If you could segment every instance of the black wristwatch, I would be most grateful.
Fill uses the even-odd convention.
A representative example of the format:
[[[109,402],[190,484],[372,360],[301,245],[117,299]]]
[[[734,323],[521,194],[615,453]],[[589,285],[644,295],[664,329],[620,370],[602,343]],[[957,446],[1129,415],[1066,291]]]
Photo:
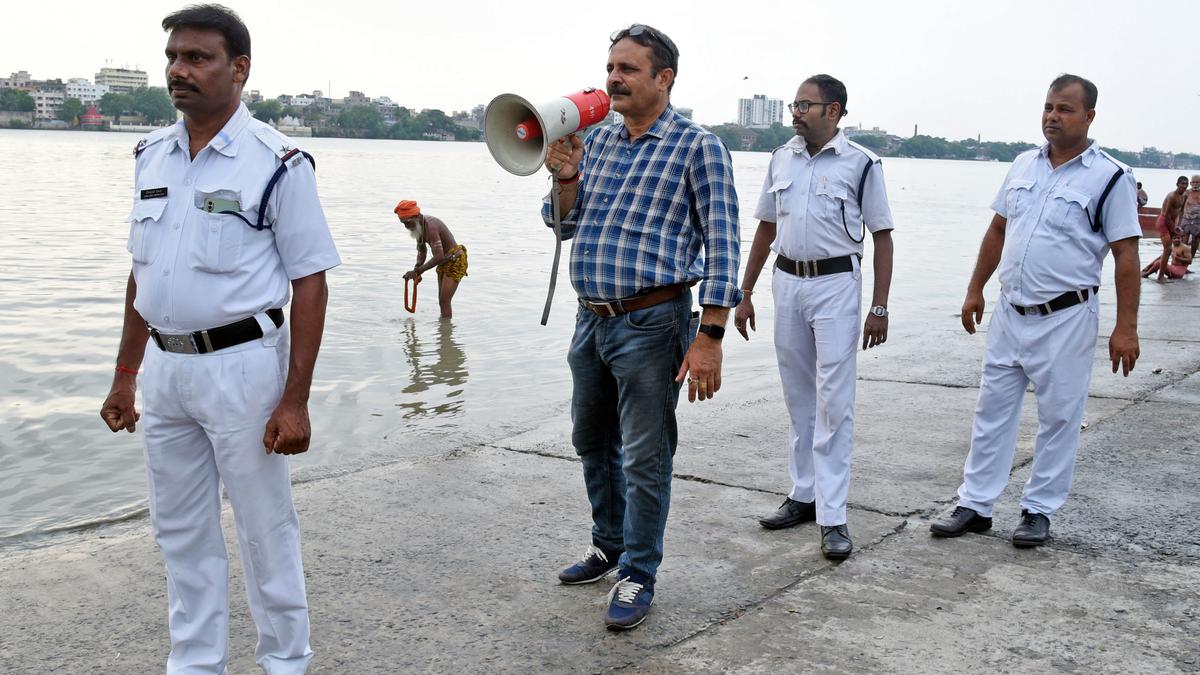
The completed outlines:
[[[707,334],[712,339],[717,340],[721,340],[725,333],[725,328],[719,325],[705,324],[701,324],[698,329],[699,333]]]

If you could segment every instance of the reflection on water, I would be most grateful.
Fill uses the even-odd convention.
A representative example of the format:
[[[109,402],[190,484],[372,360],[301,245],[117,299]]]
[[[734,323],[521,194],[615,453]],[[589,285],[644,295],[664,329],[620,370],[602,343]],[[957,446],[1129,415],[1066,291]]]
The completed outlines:
[[[406,394],[421,394],[396,404],[405,410],[404,419],[433,416],[448,420],[459,417],[465,411],[464,386],[467,380],[466,356],[464,350],[454,337],[453,320],[443,318],[438,321],[434,335],[421,337],[422,327],[412,320],[406,321],[403,327],[403,341],[411,371],[410,383],[401,391]]]

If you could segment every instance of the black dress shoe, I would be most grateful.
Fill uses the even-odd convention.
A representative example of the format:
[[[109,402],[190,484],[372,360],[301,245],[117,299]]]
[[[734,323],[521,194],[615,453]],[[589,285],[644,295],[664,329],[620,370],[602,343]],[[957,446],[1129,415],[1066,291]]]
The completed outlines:
[[[853,548],[846,523],[835,526],[821,526],[822,536],[821,550],[825,558],[832,560],[842,560],[849,557]]]
[[[949,517],[931,524],[930,531],[933,536],[949,538],[958,537],[968,532],[982,532],[990,529],[992,525],[992,518],[983,516],[968,507],[957,506]]]
[[[815,502],[801,502],[786,498],[782,504],[773,514],[759,519],[760,526],[769,529],[779,529],[791,527],[801,523],[815,520]]]
[[[1012,544],[1017,547],[1024,548],[1040,546],[1049,538],[1050,520],[1046,515],[1023,510],[1021,522],[1014,530],[1012,536]]]

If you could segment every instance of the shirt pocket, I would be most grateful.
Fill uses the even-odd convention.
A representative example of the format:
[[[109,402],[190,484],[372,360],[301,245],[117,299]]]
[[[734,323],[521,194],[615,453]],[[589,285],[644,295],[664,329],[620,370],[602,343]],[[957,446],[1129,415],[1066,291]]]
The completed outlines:
[[[237,269],[240,262],[244,239],[249,226],[239,217],[230,213],[208,212],[199,208],[196,214],[196,226],[192,228],[192,239],[189,258],[190,267],[197,271],[218,274],[230,273]],[[234,190],[219,190],[211,194],[217,194],[223,199],[241,204],[241,192]],[[252,217],[254,212],[249,212],[243,207],[241,212],[244,217]]]
[[[769,187],[767,192],[773,196],[777,221],[786,216],[790,215],[791,211],[789,202],[791,182],[790,178],[776,182]]]
[[[145,265],[152,264],[157,258],[162,245],[164,225],[161,221],[167,202],[163,199],[136,201],[126,221],[130,224],[130,232],[126,249],[131,253],[134,262]]]
[[[1050,223],[1056,227],[1068,231],[1091,232],[1090,195],[1064,188],[1054,192],[1049,217]]]
[[[1007,213],[1006,219],[1011,221],[1025,214],[1031,207],[1034,201],[1033,194],[1034,181],[1023,179],[1011,179],[1006,186],[1005,205]]]
[[[814,197],[809,211],[827,222],[840,223],[845,223],[845,204],[848,194],[846,188],[840,185],[826,183],[818,186],[814,191]]]

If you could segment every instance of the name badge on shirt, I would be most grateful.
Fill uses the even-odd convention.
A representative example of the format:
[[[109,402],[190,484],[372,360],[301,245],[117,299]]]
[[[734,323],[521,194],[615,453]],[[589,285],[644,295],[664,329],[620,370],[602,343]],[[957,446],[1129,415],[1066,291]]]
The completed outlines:
[[[158,188],[154,188],[141,190],[139,198],[143,200],[168,197],[168,187],[160,187]]]

